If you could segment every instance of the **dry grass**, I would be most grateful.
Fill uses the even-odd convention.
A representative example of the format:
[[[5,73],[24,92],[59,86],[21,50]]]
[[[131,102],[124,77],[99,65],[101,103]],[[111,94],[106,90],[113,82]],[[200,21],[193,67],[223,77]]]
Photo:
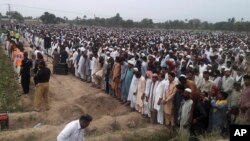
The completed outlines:
[[[211,133],[205,133],[202,135],[201,135],[198,137],[200,141],[216,141],[222,139],[222,137],[221,137],[219,132],[213,132]]]
[[[17,83],[16,79],[16,75],[12,67],[13,66],[11,62],[7,56],[5,56],[4,51],[2,47],[0,47],[0,87],[0,111],[7,111],[11,112],[16,111],[22,111],[21,107],[18,105],[19,99],[18,95],[20,94],[19,89],[20,89]]]

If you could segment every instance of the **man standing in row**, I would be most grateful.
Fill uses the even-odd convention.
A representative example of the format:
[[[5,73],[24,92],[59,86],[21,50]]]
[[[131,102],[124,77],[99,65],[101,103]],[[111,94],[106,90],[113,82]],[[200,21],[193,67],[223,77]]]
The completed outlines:
[[[244,87],[241,95],[240,104],[240,108],[242,113],[247,120],[247,123],[250,123],[250,76],[248,75],[246,75],[243,77],[244,81]]]
[[[20,73],[21,79],[21,83],[23,90],[24,94],[28,94],[29,93],[30,77],[30,70],[32,67],[32,62],[29,58],[28,60],[28,53],[26,52],[24,52],[24,59],[22,60]]]
[[[163,103],[164,105],[165,120],[165,124],[168,126],[173,126],[175,125],[174,122],[173,104],[173,100],[176,92],[176,85],[177,83],[175,79],[175,74],[174,72],[170,72],[168,77],[169,81],[169,86],[165,94],[165,98]]]
[[[53,54],[53,73],[55,73],[56,67],[58,65],[60,61],[60,55],[57,49],[58,48],[55,48]]]

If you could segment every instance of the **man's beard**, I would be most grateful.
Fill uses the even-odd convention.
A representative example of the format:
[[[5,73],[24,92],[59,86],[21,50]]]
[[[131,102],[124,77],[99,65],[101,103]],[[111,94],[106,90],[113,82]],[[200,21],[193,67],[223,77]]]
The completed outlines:
[[[81,125],[81,129],[87,128],[86,127]]]

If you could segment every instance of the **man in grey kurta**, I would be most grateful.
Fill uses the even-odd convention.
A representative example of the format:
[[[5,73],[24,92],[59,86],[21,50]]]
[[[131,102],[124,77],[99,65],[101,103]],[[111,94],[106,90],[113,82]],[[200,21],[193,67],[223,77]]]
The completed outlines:
[[[128,66],[127,62],[123,61],[122,60],[121,67],[121,76],[120,80],[121,84],[123,84],[125,78],[127,67]],[[121,90],[122,90],[124,86],[122,85],[121,86]],[[123,92],[121,98],[122,100],[123,98]]]
[[[60,55],[58,51],[56,50],[58,49],[54,49],[53,56],[53,73],[55,73],[55,69],[57,65],[60,61]]]
[[[90,79],[91,75],[90,63],[90,59],[89,58],[85,53],[83,57],[84,57],[84,61],[83,64],[84,62],[83,67],[84,76],[83,80],[89,82],[90,82],[91,78]]]

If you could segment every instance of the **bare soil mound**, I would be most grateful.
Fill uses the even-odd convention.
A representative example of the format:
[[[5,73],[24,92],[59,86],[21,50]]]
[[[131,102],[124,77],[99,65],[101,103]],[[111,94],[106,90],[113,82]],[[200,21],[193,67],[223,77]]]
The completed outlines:
[[[104,115],[117,116],[125,114],[129,112],[129,109],[120,103],[119,101],[108,95],[103,93],[99,93],[95,94],[91,94],[84,96],[81,97],[75,101],[79,106],[84,107],[86,113],[88,113],[92,115],[95,115],[95,119],[97,119]]]

